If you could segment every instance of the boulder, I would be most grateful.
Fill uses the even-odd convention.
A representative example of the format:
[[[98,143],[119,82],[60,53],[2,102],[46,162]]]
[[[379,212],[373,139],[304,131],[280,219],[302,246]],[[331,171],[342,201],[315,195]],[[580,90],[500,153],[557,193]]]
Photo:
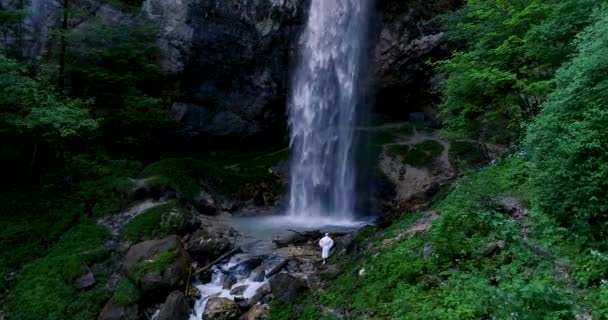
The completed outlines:
[[[231,240],[213,231],[209,232],[209,228],[205,230],[198,230],[191,234],[187,244],[187,251],[195,260],[203,262],[207,261],[211,261],[234,248]]]
[[[95,278],[93,273],[87,265],[84,272],[74,280],[73,285],[75,288],[80,289],[84,289],[92,287],[96,283]]]
[[[242,285],[237,287],[236,287],[231,290],[230,293],[231,295],[238,296],[242,296],[245,291],[247,290],[248,286],[249,285]]]
[[[237,304],[233,301],[229,299],[225,298],[219,298],[215,297],[208,300],[203,315],[203,319],[210,320],[231,320],[237,318],[239,314],[239,310]]]
[[[134,305],[124,306],[116,303],[114,298],[111,298],[105,305],[98,316],[97,320],[139,320],[138,311],[138,306]]]
[[[251,308],[244,316],[244,320],[263,320],[267,319],[268,315],[268,306],[266,305],[260,304],[256,304],[251,307]]]
[[[293,302],[296,298],[299,293],[307,289],[307,285],[302,279],[298,278],[286,273],[279,273],[272,277],[269,281],[271,291],[275,298],[284,303],[288,304]]]
[[[253,296],[250,297],[247,301],[247,305],[250,306],[254,305],[261,301],[263,301],[265,297],[271,293],[271,289],[270,284],[266,283],[257,289]]]
[[[188,302],[184,295],[179,291],[173,291],[167,298],[164,304],[161,306],[160,311],[155,320],[184,320],[188,319],[189,313],[189,309]]]
[[[197,228],[201,224],[197,220],[192,213],[184,209],[179,206],[176,206],[165,212],[161,215],[160,228],[168,232],[174,232],[182,235],[188,232]]]
[[[260,257],[249,257],[251,258],[247,258],[240,262],[235,266],[230,269],[230,272],[237,275],[244,277],[245,277],[249,276],[252,271],[253,270],[262,264],[262,258]]]
[[[145,296],[156,295],[166,295],[174,289],[184,285],[190,268],[188,255],[183,249],[180,240],[177,236],[173,235],[160,240],[150,240],[142,242],[132,246],[127,253],[123,262],[123,270],[140,289]]]
[[[218,206],[212,195],[205,191],[201,191],[194,199],[193,204],[199,213],[207,215],[213,215],[218,213]]]
[[[265,277],[265,270],[263,265],[261,265],[252,270],[249,276],[249,279],[256,282],[260,282],[264,281]]]
[[[278,256],[274,256],[268,258],[263,261],[263,264],[265,272],[265,276],[268,278],[279,272],[282,268],[286,266],[288,262],[288,259],[283,257]]]
[[[348,253],[353,242],[353,238],[352,234],[346,234],[346,235],[336,238],[334,248],[332,248],[334,252],[338,254],[339,255],[343,255]]]
[[[222,281],[222,288],[225,290],[230,290],[233,285],[235,284],[237,280],[235,276],[231,274],[225,276]]]

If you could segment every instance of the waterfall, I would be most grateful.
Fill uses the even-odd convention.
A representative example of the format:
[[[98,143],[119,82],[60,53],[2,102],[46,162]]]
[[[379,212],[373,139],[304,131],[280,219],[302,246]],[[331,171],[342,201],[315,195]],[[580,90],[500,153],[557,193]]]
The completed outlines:
[[[354,216],[355,173],[353,156],[354,152],[354,130],[361,74],[361,63],[369,20],[370,0],[311,0],[307,24],[300,40],[299,59],[292,80],[288,112],[291,137],[290,141],[292,153],[288,214],[293,217],[306,218],[329,218],[333,220],[352,220]]]

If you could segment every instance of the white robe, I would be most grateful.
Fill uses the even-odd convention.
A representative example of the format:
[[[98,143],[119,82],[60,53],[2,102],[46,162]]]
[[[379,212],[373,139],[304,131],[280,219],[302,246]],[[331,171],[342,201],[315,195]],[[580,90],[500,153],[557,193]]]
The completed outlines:
[[[321,246],[322,250],[322,257],[323,259],[327,259],[329,256],[330,250],[334,244],[334,242],[330,237],[326,236],[319,241],[319,245]]]

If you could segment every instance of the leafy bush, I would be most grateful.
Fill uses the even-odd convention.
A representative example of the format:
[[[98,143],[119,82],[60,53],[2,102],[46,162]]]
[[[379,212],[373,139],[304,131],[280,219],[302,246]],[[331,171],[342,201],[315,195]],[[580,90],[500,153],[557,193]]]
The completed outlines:
[[[602,3],[594,0],[500,1],[483,0],[479,1],[467,1],[462,9],[446,17],[447,31],[453,41],[464,44],[464,48],[455,52],[451,58],[438,64],[439,71],[447,75],[441,89],[442,97],[441,110],[448,130],[457,135],[466,134],[506,144],[518,141],[522,133],[521,128],[539,112],[542,103],[552,87],[551,81],[557,68],[567,60],[574,47],[571,43],[575,37],[590,21],[590,13]]]
[[[548,98],[542,112],[528,131],[525,143],[526,149],[531,155],[538,198],[543,209],[555,215],[563,225],[572,227],[580,237],[595,241],[603,241],[608,231],[607,217],[608,211],[608,125],[608,114],[606,110],[608,103],[608,20],[607,10],[603,9],[595,15],[595,22],[581,34],[576,42],[577,52],[573,59],[559,70],[556,79],[556,89]]]

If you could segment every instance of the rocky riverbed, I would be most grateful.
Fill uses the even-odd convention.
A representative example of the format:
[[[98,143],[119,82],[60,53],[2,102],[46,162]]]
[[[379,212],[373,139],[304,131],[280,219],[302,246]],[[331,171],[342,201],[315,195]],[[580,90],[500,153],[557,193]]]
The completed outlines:
[[[212,216],[200,214],[193,208],[169,209],[161,215],[160,221],[179,219],[178,213],[187,217],[188,227],[177,229],[175,234],[167,234],[136,243],[127,241],[121,235],[128,224],[139,217],[146,215],[146,211],[167,206],[165,201],[146,201],[132,207],[112,220],[102,219],[99,223],[108,226],[114,236],[107,245],[113,249],[116,263],[114,275],[115,279],[124,279],[133,285],[138,294],[136,299],[127,299],[126,303],[117,280],[110,285],[117,287],[113,298],[109,300],[99,315],[98,320],[153,318],[157,320],[178,319],[264,319],[270,302],[275,299],[285,303],[291,302],[303,291],[323,288],[321,274],[336,272],[336,266],[321,264],[317,243],[323,232],[331,232],[336,242],[333,254],[347,254],[352,241],[352,233],[366,223],[362,222],[348,225],[332,225],[324,221],[305,224],[281,215],[256,215],[232,214],[225,212]]]

